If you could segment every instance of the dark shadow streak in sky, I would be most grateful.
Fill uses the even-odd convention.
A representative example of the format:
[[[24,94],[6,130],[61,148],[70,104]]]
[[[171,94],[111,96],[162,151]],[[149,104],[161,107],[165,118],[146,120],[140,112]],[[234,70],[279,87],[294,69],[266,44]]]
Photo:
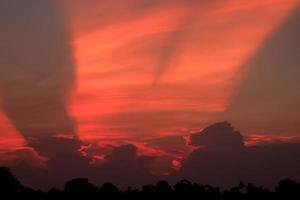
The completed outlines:
[[[24,137],[30,145],[34,145],[35,143],[58,134],[66,134],[70,136],[75,136],[75,122],[69,115],[66,107],[66,103],[70,90],[74,87],[75,81],[75,69],[72,56],[72,49],[70,45],[70,36],[64,22],[64,17],[60,11],[59,1],[53,0],[45,0],[41,1],[31,0],[22,1],[2,0],[0,3],[0,54],[1,58],[0,79],[0,91],[2,108],[14,126]]]
[[[176,30],[172,31],[169,36],[166,42],[165,41],[165,45],[161,50],[158,60],[157,66],[155,70],[153,84],[152,82],[153,87],[157,86],[161,80],[163,75],[165,74],[170,66],[170,61],[174,58],[175,54],[178,54],[182,49],[181,45],[185,36],[186,36],[188,30],[187,30],[189,25],[192,24],[196,14],[197,14],[197,10],[195,9],[191,9],[189,13],[188,13],[180,19],[176,28]]]
[[[236,93],[233,98],[231,104],[221,118],[229,120],[236,124],[245,128],[271,130],[294,133],[300,131],[299,121],[300,117],[300,92],[299,87],[300,81],[299,77],[300,71],[300,58],[299,54],[300,50],[300,8],[297,8],[293,14],[267,39],[257,51],[255,55],[246,62],[241,68],[243,70],[243,76]]]

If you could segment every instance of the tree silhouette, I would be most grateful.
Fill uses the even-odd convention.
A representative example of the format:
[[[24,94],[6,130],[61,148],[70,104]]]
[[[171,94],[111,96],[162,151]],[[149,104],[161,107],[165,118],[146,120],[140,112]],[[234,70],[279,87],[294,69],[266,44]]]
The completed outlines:
[[[285,179],[280,181],[278,187],[276,187],[276,191],[281,198],[296,199],[300,199],[300,183],[297,182],[293,180],[289,179]]]
[[[167,181],[159,181],[156,185],[156,190],[157,196],[163,199],[172,199],[173,193],[172,187],[171,187]]]
[[[0,193],[16,193],[23,192],[28,189],[24,187],[11,172],[9,168],[5,167],[0,167]]]
[[[203,195],[204,189],[205,188],[197,184],[194,184],[187,180],[182,180],[178,182],[177,182],[174,187],[174,197],[175,195],[176,199],[180,199],[179,200],[188,198],[189,199],[198,199],[198,196],[201,196],[202,193]]]
[[[78,194],[87,193],[95,193],[97,192],[97,188],[90,183],[89,182],[87,178],[77,178],[69,181],[65,184],[64,191],[67,193],[76,193],[74,194],[80,193]]]
[[[119,199],[121,197],[121,193],[117,187],[111,183],[107,182],[109,183],[104,183],[100,189],[100,194],[102,198],[107,199]]]
[[[41,199],[60,199],[73,198],[92,199],[137,200],[143,199],[148,200],[156,199],[175,200],[194,200],[198,199],[205,200],[247,200],[268,199],[291,200],[300,199],[300,183],[290,179],[281,180],[275,190],[272,191],[260,186],[255,186],[252,184],[245,184],[241,182],[236,186],[222,191],[217,187],[191,182],[187,180],[182,180],[176,183],[173,188],[167,181],[160,181],[153,185],[149,184],[142,187],[141,190],[128,187],[128,189],[124,191],[119,190],[115,185],[109,182],[103,184],[100,188],[90,183],[87,178],[76,178],[66,182],[63,190],[52,188],[47,192],[39,190],[32,190],[22,185],[15,176],[11,173],[9,168],[5,167],[0,167],[0,194],[15,196],[16,194],[22,197]]]
[[[75,198],[76,197],[86,198],[90,198],[96,195],[99,190],[98,188],[91,184],[87,178],[76,178],[66,182],[66,183],[64,187],[64,192],[66,196],[70,197],[70,196]],[[53,192],[52,190],[52,193],[54,196]]]

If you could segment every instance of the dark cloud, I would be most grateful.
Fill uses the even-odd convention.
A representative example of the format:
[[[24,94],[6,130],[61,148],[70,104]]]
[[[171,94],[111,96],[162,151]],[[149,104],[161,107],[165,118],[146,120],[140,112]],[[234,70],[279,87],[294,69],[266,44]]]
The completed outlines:
[[[207,148],[217,147],[218,148],[228,148],[226,147],[238,148],[243,146],[243,137],[239,132],[235,131],[231,125],[227,122],[220,122],[212,125],[206,128],[202,131],[200,133],[196,133],[190,136],[190,144],[196,146],[203,146]]]
[[[87,177],[95,183],[102,184],[105,182],[113,182],[119,186],[124,188],[130,185],[135,186],[149,182],[153,182],[154,178],[150,172],[150,168],[156,158],[151,156],[138,155],[136,146],[129,144],[115,147],[111,153],[105,156],[101,162],[95,162],[92,164],[92,159],[85,156],[79,151],[75,149],[79,149],[78,145],[80,145],[77,140],[62,138],[51,138],[47,142],[43,142],[43,146],[41,150],[38,146],[34,146],[42,152],[45,151],[50,155],[51,159],[41,161],[43,165],[33,164],[33,157],[37,155],[33,151],[32,156],[28,156],[28,153],[12,152],[15,156],[20,156],[20,162],[6,163],[1,163],[1,165],[6,164],[11,167],[13,171],[23,183],[32,187],[46,189],[53,186],[62,187],[65,181],[73,179],[75,177]],[[54,157],[51,156],[53,153]]]
[[[110,155],[106,156],[106,160],[110,162],[110,164],[122,164],[120,165],[132,164],[132,162],[136,159],[136,155],[137,149],[135,146],[131,145],[125,145],[114,149],[112,153]]]
[[[70,38],[58,1],[54,0],[37,1],[33,0],[23,1],[13,1],[5,0],[0,2],[0,24],[1,28],[0,37],[0,52],[1,58],[0,81],[0,92],[2,107],[4,111],[14,126],[24,137],[30,143],[41,138],[53,136],[57,134],[65,134],[74,135],[75,127],[75,122],[69,115],[67,111],[66,104],[70,90],[74,87],[75,81],[75,72],[70,43]]]
[[[34,149],[43,155],[47,155],[48,159],[43,160],[42,165],[33,165],[29,163],[27,159],[23,157],[22,162],[12,163],[11,167],[16,174],[23,182],[36,188],[48,188],[52,186],[63,186],[63,183],[67,180],[69,180],[75,177],[85,177],[89,176],[91,167],[89,163],[92,159],[82,156],[79,150],[82,143],[75,139],[61,138],[49,137],[49,138],[41,140],[33,145]],[[21,159],[22,156],[19,155]]]
[[[274,187],[274,184],[281,179],[286,178],[292,178],[300,181],[300,143],[279,143],[270,145],[247,147],[243,145],[243,138],[241,134],[233,129],[229,123],[225,122],[220,123],[217,123],[207,128],[202,131],[191,136],[191,144],[204,146],[205,147],[194,150],[182,163],[182,167],[176,176],[176,178],[186,178],[194,181],[227,187],[236,184],[241,180],[270,187]]]
[[[106,162],[103,164],[95,167],[97,172],[93,178],[95,183],[102,184],[105,182],[112,182],[122,187],[126,187],[130,185],[137,186],[146,182],[153,182],[153,177],[150,172],[150,167],[156,157],[137,155],[137,149],[134,145],[128,144],[130,145],[123,145],[115,148],[112,153],[106,156],[105,159]]]

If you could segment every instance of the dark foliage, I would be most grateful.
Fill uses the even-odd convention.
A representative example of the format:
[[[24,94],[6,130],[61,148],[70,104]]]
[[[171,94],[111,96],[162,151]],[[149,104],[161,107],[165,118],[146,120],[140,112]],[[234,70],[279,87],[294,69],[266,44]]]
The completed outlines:
[[[293,200],[300,199],[300,183],[293,180],[287,179],[281,180],[274,191],[269,190],[263,187],[255,186],[251,184],[245,184],[242,182],[233,188],[221,191],[220,188],[191,182],[187,180],[182,180],[176,183],[173,187],[166,181],[160,181],[154,185],[146,185],[139,189],[134,189],[130,187],[124,191],[119,190],[116,186],[111,183],[104,183],[100,188],[90,183],[88,179],[84,178],[77,178],[67,181],[63,190],[52,188],[47,191],[36,190],[30,189],[22,185],[10,171],[10,169],[5,167],[0,167],[0,192],[1,196],[9,198],[16,196],[26,198],[56,199],[63,198],[103,199],[110,199],[119,200],[117,199],[132,200],[142,199],[149,200],[153,199],[176,200],[188,200],[205,199],[214,200],[237,200],[272,199]]]

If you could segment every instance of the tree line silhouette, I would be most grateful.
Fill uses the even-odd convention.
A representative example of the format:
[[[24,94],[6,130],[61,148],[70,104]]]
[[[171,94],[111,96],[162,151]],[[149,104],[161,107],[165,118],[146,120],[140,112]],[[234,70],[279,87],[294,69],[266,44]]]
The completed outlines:
[[[64,198],[78,198],[78,197],[86,199],[122,199],[127,200],[143,199],[150,200],[154,199],[179,200],[192,199],[233,200],[272,199],[300,199],[300,183],[290,179],[281,180],[275,190],[270,190],[261,186],[256,186],[252,184],[245,184],[241,181],[238,185],[226,190],[222,190],[218,187],[190,182],[187,180],[182,180],[176,183],[173,187],[166,181],[160,181],[153,185],[145,185],[140,189],[136,189],[129,187],[123,191],[119,189],[111,183],[105,183],[100,187],[91,184],[87,178],[76,178],[66,182],[62,190],[54,187],[47,191],[35,190],[25,186],[12,174],[9,168],[5,167],[0,167],[0,195],[6,197],[13,197],[17,196],[22,197],[41,198],[45,199]]]

